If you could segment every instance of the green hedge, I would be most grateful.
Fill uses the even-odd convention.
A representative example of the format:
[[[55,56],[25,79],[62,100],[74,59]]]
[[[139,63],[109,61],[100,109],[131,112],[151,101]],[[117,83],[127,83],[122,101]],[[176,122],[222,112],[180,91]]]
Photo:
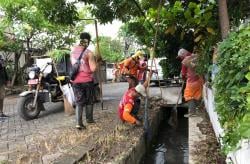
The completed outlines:
[[[250,76],[249,70],[250,62],[250,25],[235,32],[230,33],[227,39],[220,43],[218,48],[218,65],[219,71],[216,75],[214,83],[215,91],[215,105],[219,116],[220,122],[222,126],[225,131],[225,134],[222,138],[223,145],[223,149],[226,154],[230,151],[232,151],[238,148],[237,144],[238,144],[241,139],[250,139],[250,107],[249,103],[250,99],[250,86],[249,82]]]

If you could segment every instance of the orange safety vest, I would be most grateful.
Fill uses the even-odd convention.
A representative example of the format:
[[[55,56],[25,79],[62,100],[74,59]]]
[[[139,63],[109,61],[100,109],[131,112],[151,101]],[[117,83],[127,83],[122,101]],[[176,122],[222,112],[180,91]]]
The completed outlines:
[[[137,77],[137,71],[139,67],[139,63],[132,58],[131,57],[127,59],[126,59],[123,61],[119,63],[120,68],[121,72],[121,74],[126,75],[134,75],[132,76]]]

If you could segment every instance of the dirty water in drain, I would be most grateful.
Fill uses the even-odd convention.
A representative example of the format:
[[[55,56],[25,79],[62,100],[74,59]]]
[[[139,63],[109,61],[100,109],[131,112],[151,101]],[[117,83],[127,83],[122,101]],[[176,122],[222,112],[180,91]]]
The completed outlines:
[[[183,116],[187,113],[187,108],[178,108],[178,127],[175,129],[168,124],[168,120],[170,115],[170,111],[173,109],[167,108],[164,109],[164,118],[166,118],[161,123],[158,130],[158,134],[154,140],[150,150],[149,150],[144,158],[141,162],[141,164],[188,164],[188,156],[189,152],[188,147],[188,119]]]

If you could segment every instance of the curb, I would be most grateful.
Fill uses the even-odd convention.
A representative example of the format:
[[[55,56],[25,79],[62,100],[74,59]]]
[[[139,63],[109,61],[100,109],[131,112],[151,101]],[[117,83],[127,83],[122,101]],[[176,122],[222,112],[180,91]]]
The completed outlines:
[[[149,130],[151,133],[151,134],[148,141],[145,139],[144,133],[140,136],[136,145],[131,148],[125,153],[122,154],[115,159],[113,163],[120,164],[139,163],[140,163],[141,160],[146,153],[154,138],[157,135],[158,131],[159,125],[163,119],[163,110],[159,110],[159,111],[155,113],[155,114],[152,118],[149,123],[150,125]]]
[[[74,164],[78,162],[86,156],[88,152],[92,150],[94,148],[89,147],[85,145],[81,144],[81,145],[75,147],[71,149],[66,153],[59,157],[57,160],[53,161],[54,164]]]

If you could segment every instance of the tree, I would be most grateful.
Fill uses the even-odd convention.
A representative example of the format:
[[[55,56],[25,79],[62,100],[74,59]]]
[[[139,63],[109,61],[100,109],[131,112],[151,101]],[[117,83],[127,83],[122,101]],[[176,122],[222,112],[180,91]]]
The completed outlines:
[[[227,4],[229,19],[230,20],[229,23],[231,27],[238,27],[239,25],[250,17],[250,9],[249,0],[227,0]]]
[[[12,2],[14,1],[0,1],[0,9],[4,12],[4,16],[1,21],[0,29],[2,36],[6,36],[11,35],[11,37],[2,37],[2,43],[7,43],[10,41],[15,44],[1,44],[0,46],[2,51],[7,52],[13,52],[15,56],[15,65],[13,78],[12,81],[13,84],[17,75],[22,76],[25,68],[30,65],[32,61],[30,57],[31,57],[32,53],[37,52],[37,51],[43,54],[48,50],[54,48],[63,47],[71,44],[74,38],[71,34],[74,25],[74,21],[78,21],[77,13],[73,4],[70,4],[63,0],[59,0],[55,2],[45,1],[39,1],[31,0],[27,1],[23,0]],[[25,65],[20,69],[18,63],[20,56],[24,52],[26,61]]]
[[[100,37],[99,39],[100,51],[102,54],[103,59],[111,63],[121,61],[123,58],[123,48],[119,40],[113,40],[109,37]]]
[[[218,0],[219,10],[219,16],[220,24],[221,34],[223,39],[226,38],[230,30],[229,24],[229,20],[227,8],[227,1],[225,0]]]
[[[233,27],[237,27],[245,20],[249,18],[250,14],[250,10],[249,1],[247,0],[240,0],[242,1],[234,0],[218,0],[219,14],[220,26],[222,38],[225,39],[227,36],[230,30],[230,26]],[[230,11],[229,13],[227,12]]]
[[[138,8],[135,4],[135,0],[110,0],[106,1],[102,0],[79,0],[79,2],[83,2],[90,5],[89,8],[92,14],[95,18],[99,20],[99,22],[104,23],[112,22],[114,19],[118,19],[124,22],[126,22],[132,19],[134,18],[132,17],[140,16],[141,14],[140,10]]]
[[[160,17],[158,34],[156,50],[156,57],[166,56],[165,65],[170,70],[165,72],[173,72],[177,73],[181,64],[176,60],[176,55],[180,47],[187,49],[192,52],[195,45],[199,51],[201,57],[202,65],[201,63],[200,73],[204,73],[208,66],[204,68],[204,62],[206,66],[207,65],[205,61],[207,55],[201,51],[209,47],[219,39],[216,34],[218,21],[217,23],[216,19],[217,15],[215,11],[216,9],[215,3],[208,1],[204,1],[200,2],[196,1],[187,2],[183,3],[182,1],[173,1],[167,4],[162,4],[162,8],[160,11]],[[152,25],[158,26],[156,24],[157,21],[158,9],[151,7],[148,11],[146,17],[147,19],[140,17],[136,18],[132,21],[128,22],[128,28],[129,34],[138,38],[139,42],[146,45],[149,47],[153,46],[155,30]]]
[[[132,35],[128,29],[128,24],[124,24],[123,27],[122,25],[119,31],[119,37],[122,38],[123,38],[124,44],[124,56],[126,57],[130,56],[130,52],[134,52],[135,51],[134,47],[135,49],[134,45],[138,44],[138,40],[137,37]]]
[[[219,33],[219,28],[217,4],[215,0],[192,0],[188,1],[172,0],[162,1],[162,9],[160,12],[160,23],[156,51],[158,56],[166,56],[169,60],[170,63],[177,62],[173,56],[177,54],[178,49],[181,47],[185,47],[192,51],[194,46],[196,46],[198,51],[201,55],[200,59],[201,67],[200,73],[203,73],[207,71],[209,64],[209,56],[211,56],[211,48],[220,40]],[[98,18],[101,23],[112,22],[113,19],[119,19],[128,24],[127,33],[126,38],[134,38],[139,43],[143,45],[152,46],[155,31],[157,14],[158,13],[157,9],[159,4],[159,0],[143,0],[139,1],[133,0],[112,0],[108,1],[96,0],[79,0],[80,2],[84,2],[87,4],[91,4],[90,10],[94,17]],[[228,0],[229,14],[229,20],[232,20],[230,24],[237,25],[250,15],[250,8],[248,0],[244,0],[240,1],[236,0]],[[227,2],[223,0],[219,2]]]

